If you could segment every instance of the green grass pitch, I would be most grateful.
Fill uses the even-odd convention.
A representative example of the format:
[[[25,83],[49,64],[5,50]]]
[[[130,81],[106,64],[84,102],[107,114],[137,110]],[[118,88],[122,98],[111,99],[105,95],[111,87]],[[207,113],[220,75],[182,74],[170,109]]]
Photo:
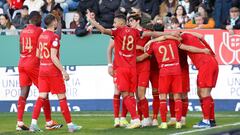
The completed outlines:
[[[166,130],[159,129],[156,127],[151,127],[135,129],[130,130],[122,128],[113,128],[113,116],[111,112],[81,112],[77,113],[72,113],[73,122],[84,127],[78,132],[72,133],[73,135],[77,134],[82,135],[136,135],[165,135],[178,133],[182,133],[190,135],[200,135],[216,133],[223,131],[227,131],[233,129],[240,129],[240,112],[220,112],[216,113],[216,117],[218,126],[214,128],[211,128],[206,130],[192,129],[192,125],[198,122],[201,118],[201,113],[199,112],[189,113],[187,120],[187,126],[177,130],[173,127],[170,127]],[[38,135],[65,135],[70,134],[67,132],[67,128],[64,122],[62,115],[59,113],[53,113],[52,115],[53,119],[59,122],[64,124],[64,127],[58,130],[51,130],[53,131],[44,130],[44,124],[45,124],[42,112],[38,122],[40,128],[45,131],[41,133],[31,133],[24,131],[15,131],[16,119],[16,113],[0,113],[0,135],[25,135],[29,134]],[[25,113],[24,118],[25,124],[29,125],[31,120],[31,113]]]

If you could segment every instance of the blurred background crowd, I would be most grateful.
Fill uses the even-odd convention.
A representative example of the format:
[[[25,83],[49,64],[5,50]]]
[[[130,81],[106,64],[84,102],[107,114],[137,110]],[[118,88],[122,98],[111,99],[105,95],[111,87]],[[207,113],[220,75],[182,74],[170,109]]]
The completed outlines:
[[[23,29],[28,23],[28,16],[33,11],[39,11],[42,16],[42,21],[47,14],[51,13],[58,14],[62,29],[69,29],[72,31],[64,33],[75,34],[78,36],[83,36],[94,30],[90,23],[87,22],[85,15],[87,9],[90,9],[91,13],[100,24],[107,28],[112,28],[113,20],[115,14],[120,12],[126,15],[133,10],[140,13],[142,17],[142,25],[151,25],[155,30],[170,29],[225,29],[229,30],[240,29],[240,10],[239,12],[240,4],[240,0],[0,0],[0,35],[13,35],[17,34],[16,29]],[[41,25],[44,29],[45,27],[43,21]]]

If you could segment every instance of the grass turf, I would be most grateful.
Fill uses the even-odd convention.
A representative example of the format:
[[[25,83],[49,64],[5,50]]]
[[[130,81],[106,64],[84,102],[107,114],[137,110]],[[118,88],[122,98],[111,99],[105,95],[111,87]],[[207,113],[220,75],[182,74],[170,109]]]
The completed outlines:
[[[142,128],[130,130],[122,128],[113,128],[113,117],[111,112],[81,112],[77,113],[72,113],[72,121],[84,127],[80,131],[72,134],[91,135],[121,135],[119,134],[128,135],[145,135],[149,134],[154,135],[163,135],[183,132],[188,131],[193,131],[193,133],[187,133],[190,134],[199,134],[199,135],[216,133],[233,129],[240,129],[240,116],[239,112],[217,112],[216,117],[218,126],[223,126],[225,127],[220,127],[208,129],[203,131],[194,129],[192,129],[192,125],[198,122],[201,118],[201,113],[199,112],[189,113],[187,120],[187,125],[181,129],[175,129],[174,127],[170,127],[166,130],[159,129],[156,127],[152,127]],[[67,126],[64,124],[64,127],[58,130],[54,130],[50,131],[44,130],[44,118],[42,114],[41,115],[38,122],[40,128],[45,131],[41,133],[31,133],[24,131],[15,131],[16,121],[16,113],[0,113],[0,135],[20,135],[33,134],[42,135],[40,134],[49,135],[64,135],[69,134],[67,131]],[[65,123],[61,114],[59,113],[53,113],[52,115],[53,119],[60,123],[61,123]],[[25,124],[30,124],[31,118],[31,113],[25,113],[24,118]],[[237,125],[225,126],[224,125],[233,123],[238,123]]]

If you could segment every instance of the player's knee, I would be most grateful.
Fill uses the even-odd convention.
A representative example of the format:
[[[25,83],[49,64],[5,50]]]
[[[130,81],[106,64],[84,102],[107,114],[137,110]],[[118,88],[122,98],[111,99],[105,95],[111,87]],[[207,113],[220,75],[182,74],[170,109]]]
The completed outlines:
[[[66,98],[65,92],[64,94],[57,94],[58,99],[60,100]]]
[[[176,100],[181,99],[181,95],[179,94],[174,94],[173,97],[174,95],[174,100]]]
[[[48,95],[48,93],[44,93],[46,92],[42,93],[39,93],[39,97],[43,99],[47,99]]]

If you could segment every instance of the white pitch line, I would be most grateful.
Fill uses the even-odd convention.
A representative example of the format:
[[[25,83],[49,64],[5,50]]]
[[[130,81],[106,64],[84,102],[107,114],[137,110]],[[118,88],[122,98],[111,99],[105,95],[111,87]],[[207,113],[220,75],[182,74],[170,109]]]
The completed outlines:
[[[237,123],[227,124],[214,127],[211,128],[199,129],[188,131],[181,132],[172,134],[169,135],[181,135],[186,134],[193,133],[197,132],[210,130],[220,128],[231,126],[235,126],[240,125],[240,122]]]

